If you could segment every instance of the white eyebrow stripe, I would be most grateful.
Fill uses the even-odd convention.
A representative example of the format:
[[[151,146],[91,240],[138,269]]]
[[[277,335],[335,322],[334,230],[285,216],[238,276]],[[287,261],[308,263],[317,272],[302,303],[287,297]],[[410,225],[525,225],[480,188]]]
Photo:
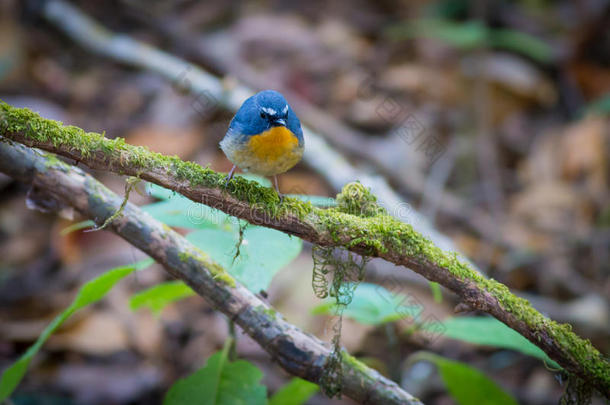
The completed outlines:
[[[288,105],[286,105],[283,109],[282,111],[284,115],[285,114],[288,112]]]
[[[277,113],[277,111],[272,108],[264,107],[261,110],[270,115],[276,115]]]

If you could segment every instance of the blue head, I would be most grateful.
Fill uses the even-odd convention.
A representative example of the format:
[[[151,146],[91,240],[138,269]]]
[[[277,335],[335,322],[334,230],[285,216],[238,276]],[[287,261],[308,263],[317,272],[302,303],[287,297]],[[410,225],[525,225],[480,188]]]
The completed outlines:
[[[299,140],[300,145],[303,141],[303,135],[300,122],[297,117],[288,104],[286,100],[279,92],[271,90],[264,90],[247,99],[237,112],[230,124],[229,129],[231,132],[249,136],[254,135],[258,135],[266,131],[275,126],[284,126],[292,132]]]

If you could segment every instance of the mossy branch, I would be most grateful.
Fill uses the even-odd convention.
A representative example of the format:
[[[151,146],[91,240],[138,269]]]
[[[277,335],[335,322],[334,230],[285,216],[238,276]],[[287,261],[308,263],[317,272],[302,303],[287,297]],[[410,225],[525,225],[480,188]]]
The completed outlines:
[[[319,209],[307,203],[286,197],[282,204],[274,191],[242,178],[235,178],[224,187],[225,175],[194,163],[152,152],[143,147],[129,145],[122,138],[108,139],[101,135],[45,119],[26,109],[18,109],[0,102],[0,135],[26,145],[43,149],[71,158],[95,169],[135,176],[176,191],[196,202],[202,203],[255,224],[273,228],[322,246],[338,246],[363,255],[381,257],[395,264],[405,266],[453,291],[470,307],[489,313],[530,340],[568,371],[591,383],[603,394],[610,397],[610,363],[590,343],[573,333],[569,324],[559,324],[547,318],[533,308],[527,301],[512,294],[506,286],[494,280],[485,278],[453,253],[444,252],[412,228],[389,215],[375,203],[375,197],[359,183],[349,183],[337,197],[337,208]]]
[[[122,215],[116,215],[124,200],[78,168],[69,166],[53,156],[42,153],[0,137],[0,171],[21,181],[31,184],[51,199],[74,207],[77,211],[101,225],[111,218],[108,228],[155,259],[173,276],[184,281],[197,293],[204,298],[252,337],[281,366],[289,373],[319,384],[324,382],[326,364],[331,355],[330,350],[318,339],[302,331],[282,318],[280,314],[234,279],[219,265],[179,234],[150,216],[133,204],[127,203],[122,207]],[[370,403],[422,405],[420,401],[400,388],[397,384],[364,365],[344,352],[341,361],[344,372],[336,382],[343,388],[343,394],[360,403]]]

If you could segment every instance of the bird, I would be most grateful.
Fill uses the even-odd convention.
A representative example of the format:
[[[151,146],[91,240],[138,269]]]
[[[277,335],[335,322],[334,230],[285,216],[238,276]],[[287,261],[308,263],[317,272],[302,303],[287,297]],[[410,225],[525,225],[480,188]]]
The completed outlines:
[[[301,160],[304,150],[304,139],[300,121],[282,94],[273,90],[264,90],[252,96],[245,100],[231,121],[225,136],[220,143],[220,147],[233,166],[226,179],[226,185],[231,180],[237,167],[246,172],[274,178],[275,188],[282,202],[283,196],[279,189],[277,175],[285,172],[292,168]]]

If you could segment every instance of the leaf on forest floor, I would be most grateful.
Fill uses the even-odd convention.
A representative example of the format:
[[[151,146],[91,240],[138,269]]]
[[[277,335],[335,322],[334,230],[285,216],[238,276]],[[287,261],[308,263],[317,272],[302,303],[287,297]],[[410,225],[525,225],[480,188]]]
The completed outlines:
[[[228,340],[223,349],[209,357],[205,366],[190,375],[175,382],[167,393],[163,402],[164,405],[232,405],[237,403],[247,405],[262,405],[267,404],[266,386],[260,384],[263,374],[260,370],[249,362],[244,360],[239,360],[232,362],[228,359],[230,340]]]
[[[468,405],[472,404],[483,405],[518,405],[514,398],[479,370],[461,362],[448,359],[429,352],[420,352],[414,354],[411,361],[427,361],[436,365],[443,381],[449,393],[459,405]]]
[[[102,299],[114,286],[118,282],[133,272],[149,266],[154,262],[152,259],[145,259],[137,263],[131,265],[118,267],[110,270],[84,284],[79,291],[72,304],[56,317],[44,330],[40,335],[35,343],[14,363],[4,371],[0,380],[0,402],[6,400],[13,392],[24,376],[30,363],[33,358],[50,336],[72,315],[79,310]]]

